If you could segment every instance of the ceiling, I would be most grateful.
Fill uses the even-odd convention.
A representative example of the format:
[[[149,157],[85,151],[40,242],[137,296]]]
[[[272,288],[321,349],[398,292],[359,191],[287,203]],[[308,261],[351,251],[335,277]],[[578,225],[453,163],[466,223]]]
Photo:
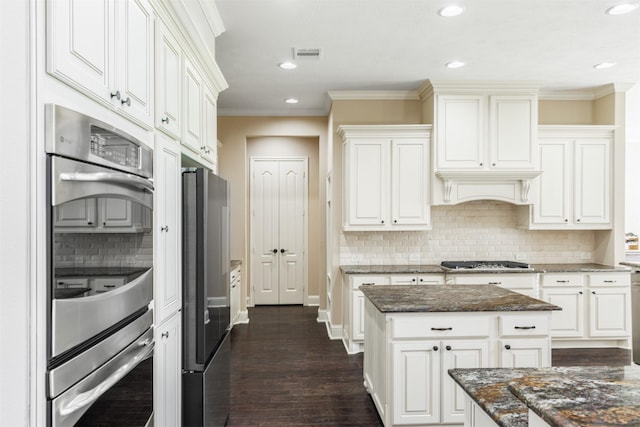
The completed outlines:
[[[440,8],[455,1],[435,0],[214,0],[226,30],[216,40],[216,60],[230,87],[220,94],[218,106],[220,115],[326,115],[330,104],[328,92],[349,91],[415,91],[428,79],[436,81],[481,80],[538,81],[544,90],[569,90],[593,88],[607,84],[640,82],[640,8],[626,15],[610,16],[603,11],[620,0],[460,0],[455,2],[465,7],[464,13],[457,17],[443,18],[436,13]],[[296,70],[281,70],[277,64],[293,60],[293,49],[320,48],[320,59],[298,59]],[[450,70],[444,64],[453,60],[464,61],[466,66]],[[617,63],[613,68],[594,70],[593,65],[606,61]],[[300,100],[295,106],[283,103],[290,96]]]

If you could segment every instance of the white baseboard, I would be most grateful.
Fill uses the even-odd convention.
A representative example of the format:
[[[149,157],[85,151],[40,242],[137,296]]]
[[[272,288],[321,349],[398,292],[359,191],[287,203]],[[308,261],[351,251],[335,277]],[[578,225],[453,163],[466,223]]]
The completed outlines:
[[[328,314],[326,310],[318,309],[318,313],[317,322],[319,323],[323,322],[327,322],[329,321],[328,316]]]
[[[319,296],[317,295],[309,295],[311,296],[307,296],[306,306],[319,306]]]
[[[327,332],[329,339],[334,340],[341,340],[342,338],[342,325],[333,325],[328,321],[325,322],[325,323],[327,330]]]
[[[237,324],[248,324],[249,322],[249,318],[247,309],[243,311],[240,311],[238,319],[236,323]]]

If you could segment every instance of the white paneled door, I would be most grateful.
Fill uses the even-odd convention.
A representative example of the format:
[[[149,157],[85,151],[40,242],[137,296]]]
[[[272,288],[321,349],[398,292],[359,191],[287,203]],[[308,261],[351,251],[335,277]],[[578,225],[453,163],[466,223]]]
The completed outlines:
[[[254,303],[258,305],[275,304],[303,304],[306,276],[306,272],[307,196],[308,180],[307,176],[308,160],[304,158],[251,158],[251,202],[252,270],[251,277]]]

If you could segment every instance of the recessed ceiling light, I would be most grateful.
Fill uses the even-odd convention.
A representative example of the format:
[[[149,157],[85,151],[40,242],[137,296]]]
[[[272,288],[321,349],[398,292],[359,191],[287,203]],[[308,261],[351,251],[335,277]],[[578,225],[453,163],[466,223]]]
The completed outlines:
[[[614,62],[603,62],[593,66],[593,68],[598,69],[605,69],[610,68],[616,65],[616,63]]]
[[[291,62],[284,62],[279,64],[279,67],[286,70],[291,70],[297,68],[297,66],[295,63]]]
[[[448,5],[438,11],[438,14],[443,17],[454,17],[459,15],[463,13],[465,9],[464,7],[457,5]]]
[[[639,7],[639,3],[620,3],[615,5],[608,8],[605,12],[610,15],[620,15],[632,12]]]
[[[298,99],[292,98],[288,98],[284,100],[286,103],[291,104],[297,104],[299,102]]]
[[[460,61],[453,61],[446,63],[446,67],[453,69],[462,67],[466,64],[464,62]]]

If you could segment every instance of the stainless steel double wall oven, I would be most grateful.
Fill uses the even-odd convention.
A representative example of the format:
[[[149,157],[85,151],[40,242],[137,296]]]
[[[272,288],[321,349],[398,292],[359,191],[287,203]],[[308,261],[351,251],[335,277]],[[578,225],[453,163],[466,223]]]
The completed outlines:
[[[47,271],[47,394],[49,426],[147,426],[153,424],[153,315],[150,305],[153,298],[153,209],[152,151],[140,141],[106,123],[51,103],[45,110],[45,134],[48,172]]]

